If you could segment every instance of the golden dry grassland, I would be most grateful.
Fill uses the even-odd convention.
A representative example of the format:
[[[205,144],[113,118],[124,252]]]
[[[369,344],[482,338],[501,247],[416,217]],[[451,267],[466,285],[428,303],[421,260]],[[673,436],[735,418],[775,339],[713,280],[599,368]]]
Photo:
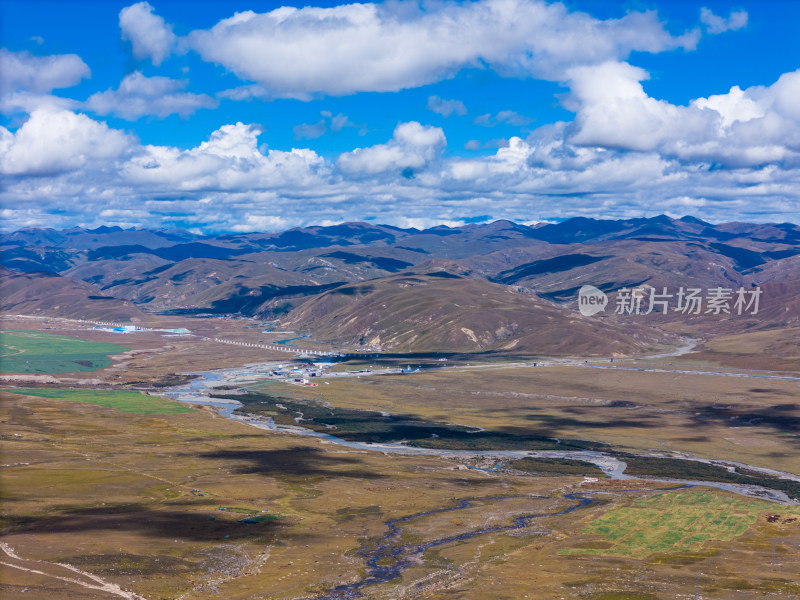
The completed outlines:
[[[482,427],[499,431],[605,442],[624,449],[688,452],[701,457],[731,460],[762,467],[800,473],[800,439],[798,435],[800,382],[675,373],[662,373],[555,366],[508,369],[497,368],[473,371],[445,370],[404,375],[336,379],[318,389],[275,384],[262,388],[266,393],[316,399],[336,406],[415,414],[434,420]]]
[[[260,431],[203,410],[174,414],[137,414],[110,407],[3,392],[0,416],[3,423],[3,540],[20,558],[4,562],[40,571],[43,575],[7,566],[0,571],[0,595],[11,598],[112,598],[117,596],[57,578],[67,564],[149,599],[186,598],[315,598],[332,586],[359,580],[366,574],[363,551],[387,533],[386,520],[454,506],[462,499],[477,499],[469,509],[415,518],[402,525],[401,542],[421,542],[507,523],[520,514],[552,513],[575,504],[562,493],[584,490],[578,477],[526,477],[459,470],[454,460],[361,452],[298,437]],[[771,507],[754,504],[754,521],[744,533],[725,542],[708,542],[700,552],[681,550],[649,559],[609,556],[564,556],[561,551],[584,547],[598,535],[584,531],[594,519],[651,494],[646,483],[598,482],[591,489],[605,490],[600,503],[562,516],[539,518],[523,529],[490,533],[429,549],[395,581],[363,589],[366,598],[467,598],[471,599],[591,597],[624,590],[622,597],[673,598],[692,589],[695,570],[706,572],[704,585],[719,588],[718,598],[771,597],[762,590],[791,591],[790,577],[800,569],[800,530],[796,523],[768,522]],[[728,595],[745,577],[750,583],[750,596]],[[766,567],[773,543],[777,545],[780,566]],[[243,516],[275,516],[257,523],[240,523]]]

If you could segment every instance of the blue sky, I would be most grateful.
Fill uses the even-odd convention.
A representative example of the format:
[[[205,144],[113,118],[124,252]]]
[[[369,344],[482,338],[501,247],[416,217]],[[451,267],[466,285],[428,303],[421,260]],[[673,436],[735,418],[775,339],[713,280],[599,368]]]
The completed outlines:
[[[800,44],[796,41],[800,2],[703,2],[480,0],[473,2],[390,2],[374,4],[151,0],[147,2],[0,1],[0,168],[5,182],[0,190],[0,221],[6,230],[27,226],[180,226],[205,231],[275,230],[304,225],[368,219],[408,227],[506,218],[530,223],[579,215],[611,218],[688,213],[713,221],[800,221]]]

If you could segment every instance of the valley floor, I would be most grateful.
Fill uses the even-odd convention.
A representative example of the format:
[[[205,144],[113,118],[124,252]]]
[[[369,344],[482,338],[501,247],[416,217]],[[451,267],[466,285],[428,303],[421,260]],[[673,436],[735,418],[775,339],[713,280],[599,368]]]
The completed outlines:
[[[375,374],[399,365],[351,361],[313,388],[261,375],[243,367],[266,359],[244,347],[221,356],[214,344],[176,338],[97,335],[96,341],[119,343],[132,352],[103,371],[51,376],[25,393],[9,380],[0,394],[3,501],[0,594],[5,598],[253,599],[394,598],[489,600],[508,598],[666,599],[698,597],[723,599],[800,597],[800,508],[697,485],[690,487],[648,480],[654,465],[636,456],[695,457],[751,466],[743,477],[768,477],[767,469],[798,475],[797,382],[792,374],[762,374],[706,365],[687,367],[683,357],[656,359],[666,364],[598,364],[550,360],[512,364],[460,360],[419,372]],[[182,374],[227,367],[249,373],[220,380],[219,394],[253,399],[247,406],[261,419],[322,429],[335,417],[338,436],[391,435],[383,426],[441,429],[425,443],[435,447],[449,434],[462,441],[477,432],[487,443],[588,444],[631,457],[629,467],[642,480],[626,481],[606,477],[594,464],[544,453],[528,458],[503,453],[396,453],[294,434],[285,428],[257,429],[203,406],[186,411],[185,405],[158,399],[163,391],[190,384]],[[150,389],[145,411],[130,395],[137,387]],[[696,474],[725,467],[694,462]],[[216,333],[238,334],[229,323]],[[664,464],[679,470],[686,460]]]

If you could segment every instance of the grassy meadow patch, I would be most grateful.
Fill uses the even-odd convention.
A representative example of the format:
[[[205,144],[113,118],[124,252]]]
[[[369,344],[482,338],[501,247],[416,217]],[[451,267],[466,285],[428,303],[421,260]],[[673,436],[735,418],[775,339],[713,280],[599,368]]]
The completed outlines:
[[[11,388],[2,391],[31,396],[84,403],[115,409],[121,412],[147,414],[170,414],[192,412],[193,409],[177,402],[169,401],[159,397],[149,396],[136,391],[118,390],[53,389]]]
[[[7,373],[23,373],[36,374],[88,372],[108,367],[111,363],[109,356],[125,352],[130,349],[114,344],[90,341],[67,336],[27,330],[12,330],[0,333],[0,371]]]
[[[589,544],[595,547],[571,548],[561,552],[565,555],[614,555],[642,559],[654,554],[664,554],[697,552],[708,542],[713,540],[728,541],[745,533],[756,521],[760,513],[767,511],[775,513],[790,512],[800,514],[800,508],[779,506],[768,502],[721,495],[710,491],[689,490],[661,493],[637,500],[628,506],[622,506],[613,508],[591,522],[581,533],[600,536],[606,547],[599,548],[597,543]]]

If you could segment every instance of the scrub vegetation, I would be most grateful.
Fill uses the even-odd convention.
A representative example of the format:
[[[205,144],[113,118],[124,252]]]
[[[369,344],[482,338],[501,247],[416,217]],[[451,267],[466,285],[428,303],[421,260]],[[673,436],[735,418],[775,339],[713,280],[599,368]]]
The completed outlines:
[[[544,449],[577,450],[599,449],[603,445],[581,440],[563,439],[559,441],[542,436],[520,433],[487,430],[425,419],[417,415],[403,414],[388,414],[374,411],[334,407],[310,400],[303,400],[254,392],[243,394],[219,394],[214,397],[238,400],[245,405],[237,411],[241,413],[272,417],[277,424],[293,425],[298,424],[313,430],[333,434],[345,440],[376,443],[391,442],[406,442],[410,445],[419,447],[467,450],[539,450]]]
[[[783,479],[756,471],[741,468],[731,471],[723,467],[700,462],[677,459],[637,456],[625,454],[616,456],[627,463],[626,474],[642,477],[652,477],[722,482],[735,484],[756,485],[772,489],[783,491],[792,498],[800,501],[800,482],[787,479]]]

